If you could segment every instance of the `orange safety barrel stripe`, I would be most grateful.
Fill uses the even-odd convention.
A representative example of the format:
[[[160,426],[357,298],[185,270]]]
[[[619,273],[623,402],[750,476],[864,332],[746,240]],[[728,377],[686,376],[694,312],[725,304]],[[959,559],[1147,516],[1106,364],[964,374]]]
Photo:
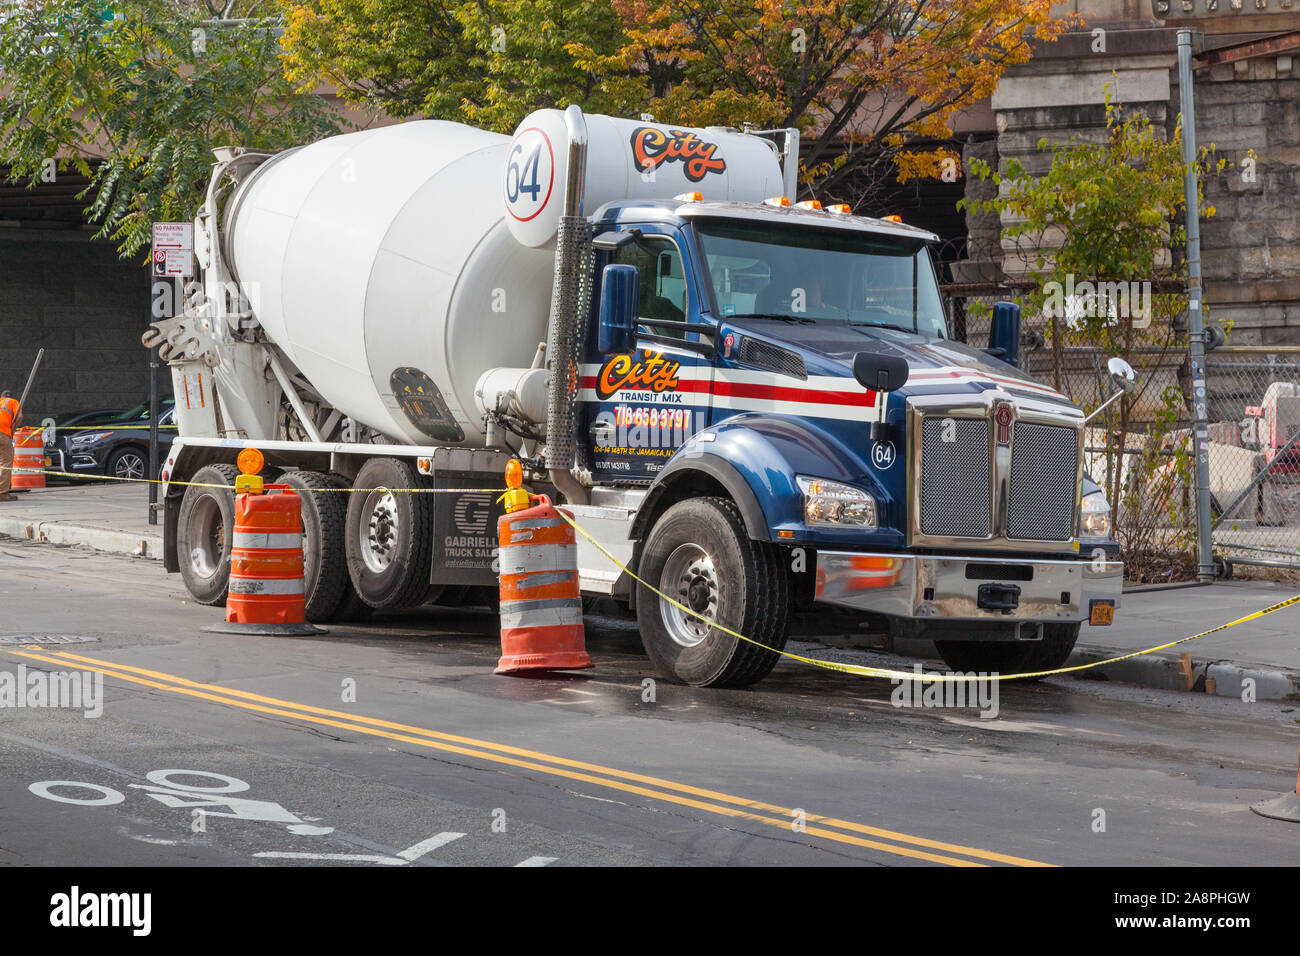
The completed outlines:
[[[500,582],[500,600],[503,604],[512,601],[557,598],[580,597],[579,581],[576,572],[543,572],[538,574],[510,575],[502,575]]]
[[[503,525],[499,538],[500,546],[504,548],[517,546],[563,544],[574,540],[574,531],[561,519],[528,519],[506,523],[509,516],[501,518]]]
[[[242,555],[232,552],[231,561],[231,575],[241,577],[291,577],[304,575],[304,561],[301,552],[293,554],[260,555],[256,556]]]

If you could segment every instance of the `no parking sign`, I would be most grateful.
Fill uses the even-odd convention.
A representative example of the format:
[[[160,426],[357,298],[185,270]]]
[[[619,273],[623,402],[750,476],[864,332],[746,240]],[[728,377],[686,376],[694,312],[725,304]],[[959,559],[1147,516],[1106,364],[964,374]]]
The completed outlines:
[[[154,222],[152,233],[152,275],[160,277],[171,277],[190,278],[194,276],[193,259],[193,224],[188,222]]]

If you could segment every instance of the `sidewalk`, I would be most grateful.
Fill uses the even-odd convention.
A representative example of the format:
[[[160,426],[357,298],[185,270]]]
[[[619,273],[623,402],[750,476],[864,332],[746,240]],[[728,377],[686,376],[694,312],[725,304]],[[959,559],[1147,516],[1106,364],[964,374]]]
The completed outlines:
[[[143,484],[87,482],[69,485],[63,484],[18,494],[19,501],[0,503],[0,536],[86,547],[99,551],[162,560],[162,515],[157,526],[148,525],[148,486]]]
[[[1253,678],[1258,700],[1300,699],[1300,608],[1298,604],[1182,645],[1089,672],[1113,680],[1164,689],[1181,689],[1180,655],[1190,653],[1196,689],[1204,690],[1206,679],[1214,680],[1217,695],[1240,697],[1244,678]],[[18,502],[0,503],[0,536],[87,547],[100,551],[162,560],[162,525],[147,524],[147,486],[139,485],[80,484],[24,493]],[[1205,587],[1178,588],[1126,593],[1112,627],[1084,627],[1070,665],[1103,660],[1182,638],[1236,619],[1300,593],[1300,584],[1293,587],[1265,582],[1233,581]],[[894,641],[894,655],[938,660],[932,642]],[[830,647],[864,646],[853,639],[847,642],[827,636],[817,640]],[[826,657],[851,659],[859,650],[831,651]],[[910,669],[911,663],[899,663],[900,669]]]

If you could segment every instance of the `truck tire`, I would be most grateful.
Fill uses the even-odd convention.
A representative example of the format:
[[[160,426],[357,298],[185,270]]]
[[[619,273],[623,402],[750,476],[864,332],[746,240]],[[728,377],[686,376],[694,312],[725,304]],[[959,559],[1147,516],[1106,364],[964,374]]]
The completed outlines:
[[[188,480],[193,483],[186,488],[178,513],[176,535],[180,573],[187,589],[196,602],[207,605],[222,605],[226,600],[230,571],[230,555],[233,538],[234,518],[234,493],[231,489],[199,487],[203,485],[233,485],[238,471],[233,465],[215,464],[202,467]]]
[[[347,592],[352,589],[345,552],[345,528],[347,515],[348,495],[340,489],[339,480],[333,476],[311,471],[285,471],[277,480],[297,490],[302,500],[305,618],[311,622],[333,620]]]
[[[936,647],[944,662],[955,671],[1013,674],[1056,669],[1064,665],[1072,652],[1080,632],[1081,624],[1043,624],[1043,640],[1034,642],[935,641]]]
[[[433,510],[429,495],[390,492],[386,489],[406,489],[428,487],[429,483],[408,463],[394,458],[375,458],[367,461],[359,471],[353,487],[372,491],[356,491],[349,495],[345,540],[347,564],[352,584],[363,603],[374,609],[399,609],[424,604],[430,592]]]
[[[726,498],[696,498],[674,504],[660,517],[647,536],[638,567],[638,575],[664,593],[758,643],[740,639],[687,614],[643,585],[638,585],[637,614],[644,647],[654,667],[668,679],[697,686],[744,687],[761,680],[774,667],[787,640],[789,628],[789,579],[780,548],[750,540],[737,506]]]

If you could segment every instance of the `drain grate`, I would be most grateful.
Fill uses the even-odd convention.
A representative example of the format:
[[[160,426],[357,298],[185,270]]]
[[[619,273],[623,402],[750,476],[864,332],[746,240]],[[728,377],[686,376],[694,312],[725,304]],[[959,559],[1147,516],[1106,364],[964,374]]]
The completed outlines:
[[[73,644],[96,643],[100,641],[98,637],[75,635],[45,634],[0,634],[0,645],[58,644]]]

